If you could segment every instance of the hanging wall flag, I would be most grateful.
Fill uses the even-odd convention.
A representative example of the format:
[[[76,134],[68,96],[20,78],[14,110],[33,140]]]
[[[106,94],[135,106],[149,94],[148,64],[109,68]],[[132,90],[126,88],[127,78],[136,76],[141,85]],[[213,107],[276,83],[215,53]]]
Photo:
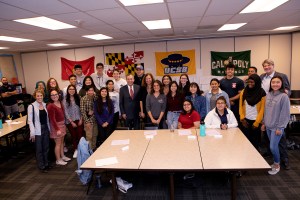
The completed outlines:
[[[135,74],[135,68],[138,64],[139,65],[145,66],[144,65],[143,61],[144,53],[143,51],[136,51],[129,55],[125,55],[124,53],[106,53],[106,58],[105,73],[110,77],[112,77],[112,74],[114,69],[118,69],[121,77],[125,77],[126,74]]]
[[[61,62],[62,76],[62,80],[68,80],[68,78],[71,74],[75,74],[73,72],[74,67],[76,64],[80,64],[82,67],[82,71],[85,76],[90,75],[93,73],[94,73],[94,64],[95,58],[94,56],[85,60],[79,61],[72,61],[65,58],[61,57]]]
[[[182,73],[186,73],[190,75],[195,74],[196,74],[195,59],[195,50],[186,50],[184,51],[161,52],[155,52],[156,62],[156,75],[158,76],[162,76],[166,74],[173,76],[178,76]]]
[[[225,76],[225,72],[226,66],[229,62],[236,66],[235,67],[235,76],[242,76],[247,75],[248,71],[248,69],[251,65],[250,59],[251,57],[251,52],[249,49],[248,51],[234,52],[217,52],[211,51],[211,75],[216,76]]]

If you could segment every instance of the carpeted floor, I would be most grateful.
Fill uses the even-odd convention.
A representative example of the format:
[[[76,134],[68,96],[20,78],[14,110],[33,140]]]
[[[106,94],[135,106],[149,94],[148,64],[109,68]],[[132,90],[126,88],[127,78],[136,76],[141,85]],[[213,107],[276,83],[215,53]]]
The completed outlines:
[[[47,173],[42,173],[37,169],[34,154],[34,150],[31,146],[27,145],[20,148],[24,152],[7,160],[1,160],[0,167],[0,199],[12,199],[10,200],[25,199],[35,200],[39,199],[68,200],[84,199],[91,200],[95,199],[100,200],[112,199],[112,193],[111,186],[109,182],[109,173],[102,173],[102,186],[100,189],[96,187],[96,181],[94,180],[88,195],[86,195],[86,191],[87,187],[81,184],[75,172],[78,164],[74,158],[65,166],[55,166]],[[288,171],[283,169],[277,175],[273,176],[268,175],[266,171],[247,172],[241,177],[237,179],[238,191],[237,199],[245,200],[268,199],[291,199],[295,200],[300,199],[300,154],[299,150],[289,150],[289,156],[292,169]],[[205,199],[230,199],[230,184],[228,176],[225,172],[212,172],[208,173],[196,173],[195,178],[188,180],[182,180],[184,173],[175,174],[175,199],[182,200]],[[133,183],[133,188],[129,189],[127,194],[119,193],[119,199],[134,200],[161,200],[169,198],[169,184],[168,173],[158,173],[126,172],[119,174],[125,180]],[[71,151],[66,155],[72,156]],[[271,158],[267,159],[271,164]]]

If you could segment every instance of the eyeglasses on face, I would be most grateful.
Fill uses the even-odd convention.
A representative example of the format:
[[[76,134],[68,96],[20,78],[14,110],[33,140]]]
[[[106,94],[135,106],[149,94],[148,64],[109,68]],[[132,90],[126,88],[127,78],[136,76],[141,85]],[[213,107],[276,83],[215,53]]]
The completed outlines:
[[[53,94],[50,96],[55,97],[53,96],[58,96],[58,94]]]
[[[183,104],[183,106],[191,106],[191,104]]]

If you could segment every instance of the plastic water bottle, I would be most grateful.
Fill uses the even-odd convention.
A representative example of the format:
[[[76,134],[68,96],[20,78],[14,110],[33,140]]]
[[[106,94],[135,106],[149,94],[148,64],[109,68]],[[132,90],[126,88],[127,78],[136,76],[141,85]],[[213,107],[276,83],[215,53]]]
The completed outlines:
[[[4,128],[3,127],[2,123],[2,119],[0,119],[0,129]]]
[[[96,186],[97,188],[101,188],[102,187],[100,177],[100,175],[97,175],[96,178],[96,183],[97,181]]]
[[[174,132],[174,128],[175,129],[173,124],[171,124],[170,128],[170,132]]]
[[[200,136],[204,137],[205,135],[206,137],[206,129],[204,121],[201,121],[200,126]]]

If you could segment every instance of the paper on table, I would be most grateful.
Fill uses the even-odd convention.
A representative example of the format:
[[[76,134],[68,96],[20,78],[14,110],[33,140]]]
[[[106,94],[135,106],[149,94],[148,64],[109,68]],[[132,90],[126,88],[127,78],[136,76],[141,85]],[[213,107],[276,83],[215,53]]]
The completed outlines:
[[[150,131],[144,131],[144,135],[157,135],[157,131],[155,130],[150,130],[152,131],[148,130]]]
[[[9,123],[11,124],[19,124],[23,122],[21,121],[15,121],[13,122]]]
[[[113,140],[111,143],[111,145],[128,145],[129,143],[129,139],[125,139],[127,140]]]
[[[100,167],[101,166],[110,165],[118,163],[118,161],[116,157],[111,157],[107,158],[95,160],[96,166]]]
[[[191,133],[192,135],[191,130],[187,129],[179,129],[178,132],[179,135],[191,135]]]
[[[221,133],[216,130],[212,129],[213,130],[206,130],[206,135],[209,136],[221,135]]]

